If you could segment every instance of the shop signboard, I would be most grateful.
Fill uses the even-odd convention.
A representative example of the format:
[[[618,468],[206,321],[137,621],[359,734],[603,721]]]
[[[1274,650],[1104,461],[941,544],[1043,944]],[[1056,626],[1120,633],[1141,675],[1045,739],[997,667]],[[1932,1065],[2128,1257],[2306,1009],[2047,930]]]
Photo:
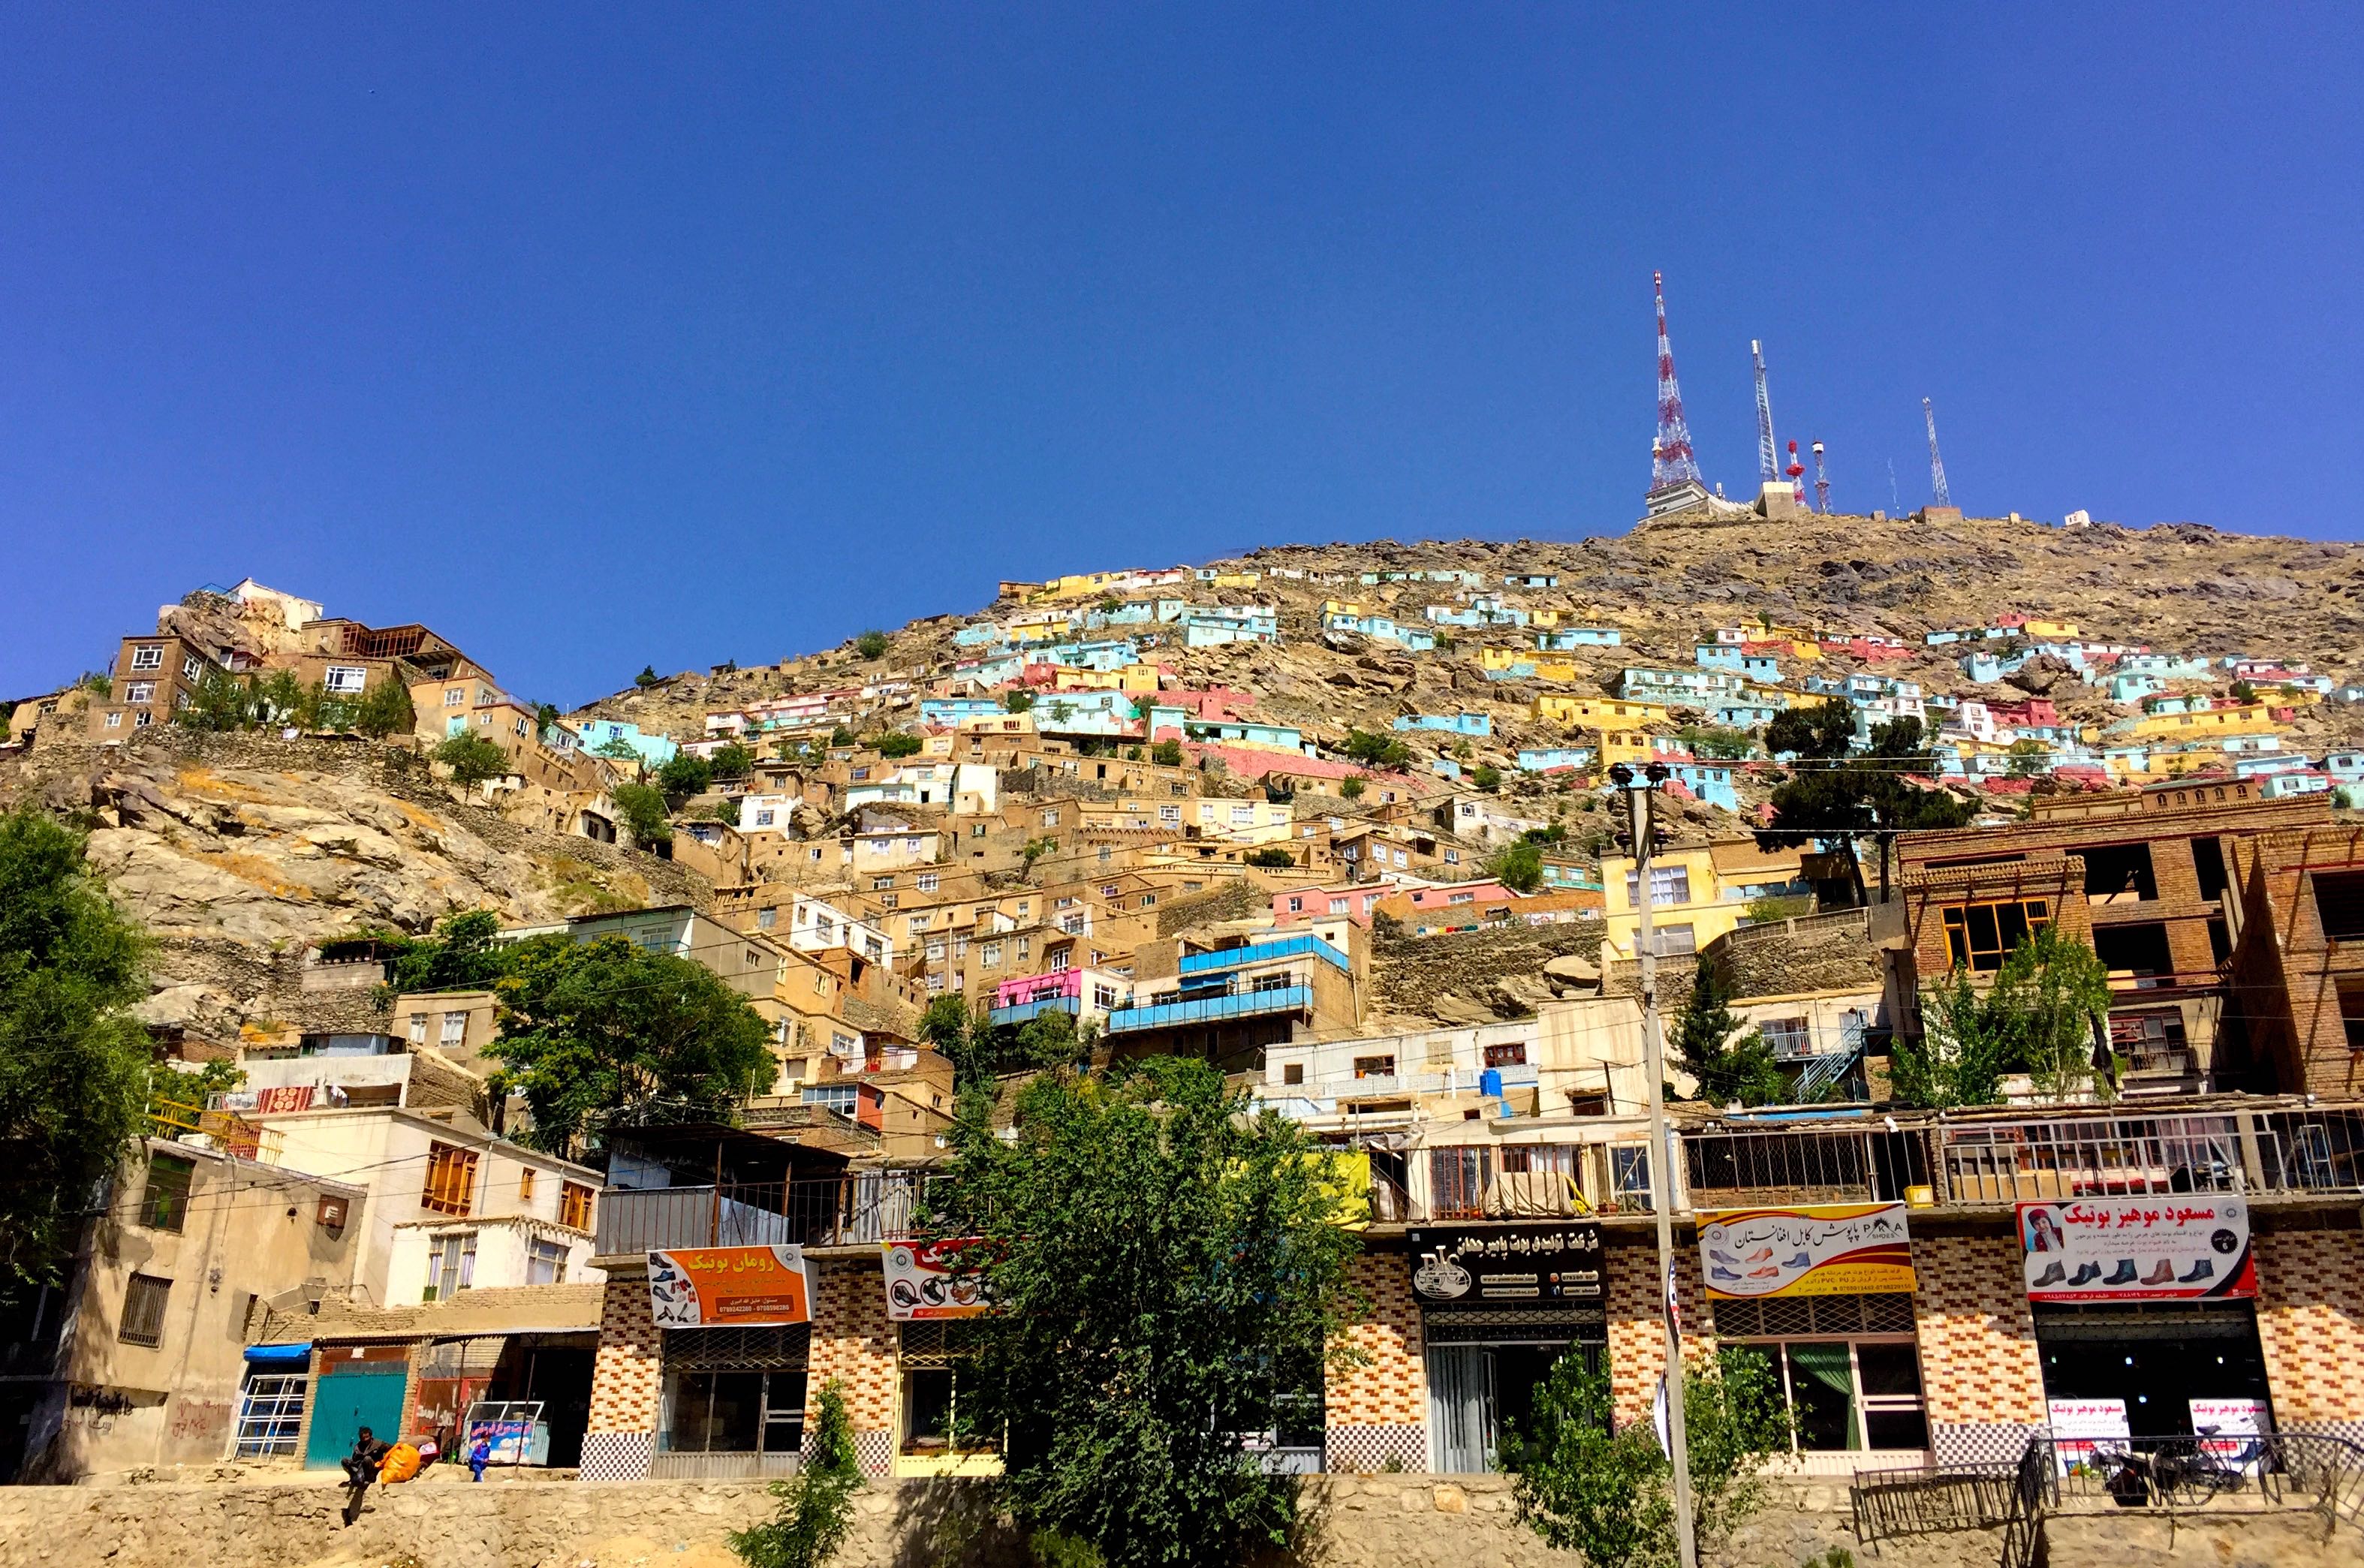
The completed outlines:
[[[2126,1404],[2123,1398],[2049,1399],[2048,1404],[2049,1423],[2058,1473],[2065,1475],[2080,1467],[2091,1467],[2099,1455],[2126,1451],[2130,1436]]]
[[[960,1251],[979,1243],[972,1240],[884,1242],[882,1268],[888,1320],[898,1322],[942,1320],[976,1317],[987,1311],[977,1275],[954,1273]]]
[[[647,1257],[653,1323],[661,1329],[805,1324],[811,1320],[812,1292],[800,1244],[652,1251]]]
[[[2181,1194],[2146,1197],[2103,1198],[2020,1204],[2017,1212],[2026,1291],[2031,1300],[2066,1303],[2237,1299],[2254,1297],[2257,1288],[2246,1201],[2238,1196]]]
[[[1700,1254],[1709,1299],[1734,1300],[1836,1295],[1910,1294],[1916,1288],[1903,1204],[1841,1204],[1709,1211],[1700,1215]]]
[[[1416,1228],[1408,1231],[1415,1297],[1424,1306],[1602,1301],[1605,1294],[1600,1227],[1592,1223],[1537,1224]]]

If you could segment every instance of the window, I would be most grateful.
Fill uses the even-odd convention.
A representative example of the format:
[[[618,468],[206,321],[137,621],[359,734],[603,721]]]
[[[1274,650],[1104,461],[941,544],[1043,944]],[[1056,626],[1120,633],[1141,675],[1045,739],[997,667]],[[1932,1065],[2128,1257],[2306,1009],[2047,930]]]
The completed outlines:
[[[462,1216],[472,1213],[473,1185],[478,1157],[475,1151],[436,1142],[430,1145],[425,1186],[421,1197],[421,1207],[433,1212]]]
[[[478,1236],[474,1230],[429,1237],[426,1284],[422,1300],[429,1302],[450,1298],[472,1286]]]
[[[1391,1054],[1354,1058],[1353,1075],[1357,1079],[1396,1076],[1396,1057]]]
[[[2050,923],[2049,901],[2038,899],[1973,904],[1946,909],[1941,913],[1952,965],[1979,972],[1998,971],[2008,953],[2033,930]]]
[[[333,694],[353,695],[362,693],[366,682],[367,669],[359,666],[329,665],[325,671],[323,682],[326,690]]]
[[[550,1240],[535,1240],[530,1243],[527,1263],[526,1282],[529,1285],[562,1283],[564,1277],[569,1250],[563,1243]]]
[[[250,1458],[296,1454],[309,1379],[304,1374],[250,1373],[243,1386],[235,1432],[233,1458]]]
[[[1305,1080],[1305,1066],[1300,1062],[1283,1065],[1283,1084],[1289,1085],[1301,1085]]]
[[[117,1337],[124,1342],[153,1348],[161,1343],[167,1301],[172,1284],[171,1280],[135,1273],[129,1277]]]
[[[937,891],[939,884],[939,874],[932,873],[919,873],[916,879],[916,889],[923,893],[931,893]]]
[[[592,1229],[594,1193],[592,1187],[580,1184],[568,1182],[562,1184],[560,1209],[560,1223],[572,1229],[587,1231]]]
[[[348,1221],[349,1208],[347,1200],[343,1197],[325,1195],[319,1199],[316,1213],[316,1223],[333,1236],[340,1235]]]
[[[1349,899],[1340,897],[1328,900],[1328,913],[1332,915],[1344,915],[1349,913]]]
[[[409,1014],[407,1022],[407,1037],[409,1043],[418,1045],[426,1044],[427,1029],[427,1015],[421,1011]]]
[[[1790,1018],[1761,1021],[1758,1027],[1762,1037],[1778,1057],[1802,1056],[1812,1052],[1812,1040],[1810,1020],[1805,1018]]]
[[[2315,901],[2325,938],[2333,941],[2353,940],[2364,937],[2364,872],[2316,873],[2313,876]]]
[[[1523,1041],[1489,1046],[1484,1049],[1484,1064],[1489,1068],[1497,1068],[1525,1065],[1527,1061],[1526,1047]]]
[[[160,645],[140,645],[133,649],[129,668],[134,671],[149,671],[159,670],[162,667],[164,649]]]
[[[518,1197],[520,1202],[530,1202],[534,1195],[537,1173],[532,1167],[522,1167],[519,1172],[518,1184]]]
[[[133,717],[133,728],[147,728],[151,724],[153,717],[151,712],[145,710],[136,711]]]
[[[126,688],[124,699],[128,704],[147,704],[154,701],[155,683],[151,681],[128,683]]]
[[[464,1039],[467,1015],[464,1011],[452,1010],[442,1012],[440,1024],[440,1043],[446,1046],[461,1044]]]
[[[462,706],[465,705],[465,688],[447,688],[443,695],[443,706],[447,707]]]
[[[1926,1449],[1928,1437],[1915,1346],[1910,1339],[1746,1340],[1727,1352],[1765,1356],[1794,1418],[1794,1446],[1801,1451],[1910,1451]],[[1884,1297],[1841,1298],[1876,1309]],[[1789,1302],[1765,1302],[1763,1308],[1793,1307]]]
[[[184,680],[194,681],[197,679],[203,666],[200,661],[195,654],[185,656],[182,669]]]
[[[120,728],[123,714],[118,711],[112,711],[106,714],[105,728]]]
[[[1691,899],[1689,867],[1680,866],[1666,867],[1653,866],[1651,870],[1652,895],[1652,906],[1686,904]],[[1639,909],[1638,871],[1629,870],[1626,875],[1626,896],[1628,907]]]
[[[140,1224],[151,1229],[178,1233],[184,1229],[186,1220],[195,1162],[184,1158],[161,1154],[151,1157],[140,1202]]]
[[[820,1106],[849,1118],[855,1114],[859,1090],[853,1084],[832,1084],[818,1087],[807,1087],[801,1093],[801,1101],[804,1105]]]
[[[1659,956],[1689,954],[1697,951],[1695,926],[1687,923],[1657,927],[1654,931]]]

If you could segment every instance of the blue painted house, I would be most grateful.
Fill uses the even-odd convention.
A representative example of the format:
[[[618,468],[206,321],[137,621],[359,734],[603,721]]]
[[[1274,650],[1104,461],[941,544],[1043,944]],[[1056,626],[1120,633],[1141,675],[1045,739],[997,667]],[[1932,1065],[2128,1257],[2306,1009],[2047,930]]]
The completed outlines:
[[[1399,731],[1444,731],[1468,736],[1491,737],[1491,717],[1485,715],[1463,713],[1453,715],[1409,715],[1397,717],[1392,727]]]

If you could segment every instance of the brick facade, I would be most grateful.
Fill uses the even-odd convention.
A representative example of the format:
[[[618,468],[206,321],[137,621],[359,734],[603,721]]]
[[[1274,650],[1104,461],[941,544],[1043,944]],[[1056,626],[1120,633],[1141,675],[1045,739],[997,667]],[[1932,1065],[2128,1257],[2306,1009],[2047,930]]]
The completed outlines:
[[[2258,1326],[2277,1424],[2286,1429],[2328,1431],[2364,1441],[2364,1230],[2311,1230],[2259,1233],[2254,1239],[2258,1277]]]
[[[2012,1459],[2048,1419],[2032,1313],[2025,1296],[2017,1240],[2012,1236],[1913,1236],[1911,1246],[1917,1283],[1915,1308],[1924,1390],[1934,1450],[1939,1462]]]
[[[1353,1352],[1351,1357],[1332,1356],[1325,1372],[1325,1468],[1333,1472],[1370,1472],[1384,1469],[1391,1460],[1402,1470],[1416,1472],[1426,1469],[1427,1387],[1421,1312],[1411,1294],[1408,1261],[1402,1252],[1365,1252],[1355,1257],[1348,1265],[1348,1285],[1359,1300],[1360,1312],[1333,1343]]]
[[[2260,940],[2246,940],[2236,957],[2235,985],[2260,1085],[2286,1092],[2304,1091],[2325,1096],[2352,1097],[2364,1091],[2364,1052],[2349,1049],[2340,992],[2364,993],[2364,941],[2327,938],[2314,885],[2316,875],[2364,870],[2364,828],[2325,828],[2269,835],[2239,848],[2236,864],[2247,928]]]
[[[653,1460],[662,1404],[662,1338],[652,1320],[645,1273],[619,1271],[608,1275],[603,1295],[599,1341],[595,1354],[591,1401],[579,1473],[585,1480],[635,1480],[646,1477]]]
[[[880,1257],[875,1252],[866,1258],[818,1260],[812,1265],[816,1284],[808,1391],[807,1431],[812,1431],[820,1390],[832,1379],[842,1385],[859,1458],[865,1472],[883,1475],[891,1469],[896,1445],[899,1385],[898,1329],[887,1318]]]
[[[1665,1336],[1655,1242],[1649,1245],[1609,1246],[1604,1251],[1607,1299],[1607,1355],[1617,1423],[1648,1419],[1656,1385],[1666,1367]],[[1678,1227],[1674,1240],[1678,1301],[1683,1327],[1683,1351],[1686,1367],[1711,1354],[1712,1325],[1699,1271],[1696,1241],[1686,1227]]]

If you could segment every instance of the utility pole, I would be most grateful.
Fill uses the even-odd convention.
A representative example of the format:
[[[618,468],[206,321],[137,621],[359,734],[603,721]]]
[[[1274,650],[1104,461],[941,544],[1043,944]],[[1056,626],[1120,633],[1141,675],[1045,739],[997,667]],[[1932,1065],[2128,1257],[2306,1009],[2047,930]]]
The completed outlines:
[[[1651,762],[1638,781],[1631,768],[1622,763],[1611,768],[1611,779],[1626,795],[1635,866],[1636,954],[1642,1011],[1650,1138],[1648,1165],[1657,1235],[1657,1267],[1666,1339],[1668,1450],[1673,1476],[1674,1513],[1681,1568],[1698,1568],[1689,1473],[1680,1333],[1674,1309],[1674,1260],[1672,1218],[1675,1190],[1664,1097],[1664,1045],[1657,1005],[1651,864],[1654,838],[1649,802],[1667,771],[1663,763]]]

